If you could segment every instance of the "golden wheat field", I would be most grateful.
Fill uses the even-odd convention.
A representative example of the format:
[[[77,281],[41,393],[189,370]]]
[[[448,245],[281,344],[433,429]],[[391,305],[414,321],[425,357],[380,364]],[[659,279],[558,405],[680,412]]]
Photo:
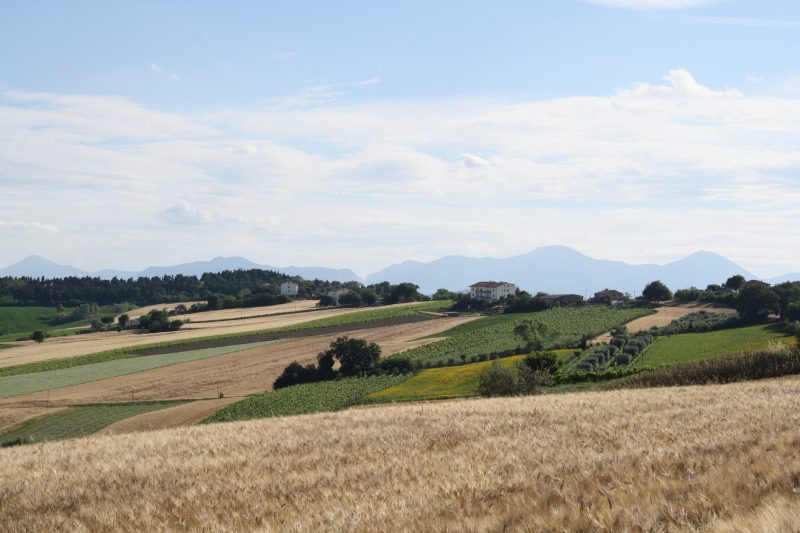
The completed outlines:
[[[192,530],[503,531],[796,531],[800,492],[800,378],[740,384],[428,403],[354,409],[342,412],[90,438],[0,450],[0,516],[7,531],[62,530]]]

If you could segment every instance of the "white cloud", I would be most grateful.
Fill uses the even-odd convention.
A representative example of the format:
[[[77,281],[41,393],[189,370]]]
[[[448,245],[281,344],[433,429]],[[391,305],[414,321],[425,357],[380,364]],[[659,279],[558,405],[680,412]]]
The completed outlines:
[[[636,83],[611,95],[516,101],[493,99],[445,99],[433,101],[375,101],[365,104],[220,110],[192,116],[160,112],[123,99],[19,92],[0,94],[0,212],[5,220],[46,220],[61,232],[42,232],[33,240],[17,230],[0,233],[0,265],[28,252],[68,257],[80,245],[85,268],[103,267],[134,268],[221,255],[243,255],[268,264],[321,264],[369,272],[405,258],[430,259],[450,253],[507,256],[550,243],[571,245],[593,255],[641,262],[672,259],[701,247],[723,253],[764,275],[800,269],[800,254],[784,244],[800,240],[800,185],[795,178],[800,167],[800,101],[792,98],[752,96],[727,88],[709,88],[685,70],[676,69],[658,83]]]
[[[717,3],[725,0],[583,0],[589,3],[610,7],[642,10],[649,9],[675,9],[697,7]]]
[[[39,222],[21,221],[8,221],[0,220],[0,232],[9,231],[38,232],[58,232],[59,230],[57,226],[51,224]]]
[[[160,217],[167,222],[175,224],[200,225],[209,223],[213,221],[213,217],[186,201],[182,201],[161,212]]]
[[[180,80],[180,76],[176,74],[169,72],[159,65],[155,63],[151,63],[150,68],[152,71],[157,73],[162,74],[175,81]]]

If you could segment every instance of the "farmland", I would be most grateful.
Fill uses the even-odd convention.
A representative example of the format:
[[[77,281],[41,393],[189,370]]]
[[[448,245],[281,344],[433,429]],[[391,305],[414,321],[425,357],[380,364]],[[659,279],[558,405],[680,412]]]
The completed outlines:
[[[449,301],[431,302],[403,304],[367,309],[328,309],[317,311],[275,315],[252,319],[224,321],[194,325],[190,323],[180,330],[155,334],[139,334],[129,331],[119,333],[113,332],[49,339],[42,344],[36,344],[32,342],[18,343],[12,348],[0,352],[0,367],[17,366],[57,359],[62,359],[102,353],[101,360],[108,360],[109,354],[114,358],[125,357],[133,348],[142,349],[157,346],[189,344],[210,339],[236,339],[241,337],[317,329],[325,327],[344,327],[418,315],[421,311],[432,311],[450,305]],[[90,358],[82,363],[95,362]]]
[[[368,394],[363,400],[367,403],[377,403],[441,399],[478,396],[478,381],[480,373],[496,361],[484,361],[464,365],[427,369],[394,386]],[[509,367],[518,363],[525,356],[517,355],[497,360],[501,365]]]
[[[658,338],[634,364],[638,367],[655,367],[690,362],[752,350],[765,348],[770,342],[782,341],[788,343],[793,343],[792,338],[783,333],[774,325],[760,325],[702,333],[690,333]]]
[[[376,376],[344,379],[299,385],[280,389],[252,397],[224,408],[208,418],[206,422],[216,422],[251,419],[314,413],[324,411],[334,411],[360,403],[367,394],[399,384],[407,378],[403,375],[395,376]]]
[[[41,417],[29,420],[11,431],[0,434],[0,443],[19,441],[30,443],[81,437],[92,434],[119,420],[144,413],[175,406],[184,402],[176,401],[169,402],[151,402],[116,404],[86,405],[74,407]]]
[[[86,383],[144,371],[170,365],[189,362],[222,355],[238,351],[242,351],[264,345],[268,342],[258,342],[256,343],[187,351],[157,356],[149,356],[133,357],[81,366],[36,373],[0,377],[0,399],[24,394]]]
[[[6,342],[11,341],[16,341],[20,338],[26,338],[35,330],[49,330],[51,335],[61,335],[74,333],[75,329],[90,324],[92,319],[86,319],[71,321],[67,321],[61,318],[55,307],[17,306],[0,306],[0,341]],[[109,316],[113,311],[113,306],[107,306],[100,309],[100,316]],[[65,317],[69,315],[71,309],[67,308],[64,312]]]
[[[553,333],[549,348],[572,346],[578,344],[584,336],[595,336],[638,317],[650,314],[650,310],[638,308],[626,309],[619,309],[602,306],[587,306],[576,308],[559,307],[535,313],[499,315],[463,325],[439,335],[447,338],[439,342],[407,351],[403,356],[426,365],[444,365],[516,349],[523,343],[512,334],[517,325],[533,319],[544,323]]]
[[[617,391],[384,406],[329,413],[220,424],[0,449],[0,514],[9,530],[114,529],[367,530],[694,531],[727,527],[731,530],[764,530],[771,523],[793,524],[800,506],[794,489],[800,482],[800,415],[797,410],[800,378],[726,385]]]
[[[295,360],[305,363],[312,361],[318,352],[324,350],[333,338],[329,334],[285,340],[277,343],[263,343],[250,347],[240,345],[218,348],[229,353],[192,353],[181,352],[119,360],[113,363],[126,364],[140,360],[156,360],[173,357],[188,357],[192,359],[177,363],[91,382],[31,393],[0,400],[0,426],[17,423],[28,417],[43,414],[40,408],[46,405],[58,407],[90,403],[112,403],[148,400],[203,399],[203,405],[208,407],[222,392],[226,398],[217,407],[270,389],[273,382],[287,364]],[[416,340],[465,322],[468,318],[438,318],[419,322],[352,331],[352,335],[379,343],[387,355],[427,341]],[[211,414],[207,407],[187,405],[141,416],[141,423],[132,427],[155,428],[195,422]],[[80,375],[93,365],[70,369]],[[18,376],[36,380],[38,374]]]

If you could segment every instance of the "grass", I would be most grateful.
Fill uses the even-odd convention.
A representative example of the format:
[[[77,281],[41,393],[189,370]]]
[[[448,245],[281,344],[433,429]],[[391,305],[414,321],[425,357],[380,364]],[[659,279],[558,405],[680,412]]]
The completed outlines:
[[[658,367],[703,360],[721,356],[765,348],[770,342],[782,341],[793,345],[794,340],[774,325],[758,325],[703,333],[691,333],[660,337],[643,353],[633,365],[640,367]]]
[[[337,326],[354,325],[410,316],[423,312],[446,308],[452,305],[452,301],[434,301],[398,307],[377,308],[354,313],[320,319],[290,326],[223,335],[215,335],[178,341],[167,341],[73,357],[57,359],[0,368],[0,377],[46,372],[111,361],[138,357],[135,352],[172,346],[187,346],[187,350],[191,350],[191,345],[215,340],[247,337],[275,333],[283,333]]]
[[[0,435],[0,444],[18,442],[23,444],[83,437],[94,433],[117,421],[133,416],[178,405],[186,402],[180,401],[160,401],[158,402],[143,402],[131,403],[83,405],[70,408],[66,410],[27,421],[20,426],[6,433]]]
[[[69,386],[125,375],[170,365],[203,359],[245,350],[277,341],[263,341],[255,343],[243,344],[158,355],[133,357],[43,372],[0,377],[0,398],[4,398]]]
[[[46,330],[50,336],[57,336],[74,333],[73,328],[89,325],[95,319],[105,316],[112,316],[114,306],[105,306],[100,309],[100,313],[95,317],[66,323],[58,322],[58,314],[55,307],[27,306],[0,306],[0,341],[12,341],[28,337],[30,333],[36,330]],[[64,312],[67,316],[72,310],[68,308]]]
[[[481,362],[447,367],[426,369],[397,385],[365,395],[364,403],[378,403],[444,399],[477,396],[479,375],[483,370],[495,362],[493,359]],[[495,360],[505,367],[511,367],[526,356],[519,355]]]
[[[0,449],[0,529],[12,531],[109,530],[368,531],[721,531],[795,531],[800,510],[800,478],[798,398],[800,378],[697,387],[623,390],[606,392],[388,405],[327,413],[101,437]]]
[[[325,411],[334,411],[360,403],[367,394],[396,385],[407,378],[402,375],[385,375],[327,381],[292,386],[257,395],[225,407],[203,422],[218,422],[315,413]]]
[[[513,334],[514,326],[529,320],[538,320],[547,325],[554,334],[548,348],[566,347],[577,345],[583,336],[595,336],[636,318],[653,313],[648,309],[637,308],[625,309],[589,305],[581,307],[561,307],[535,313],[510,314],[489,317],[455,327],[435,336],[448,338],[441,341],[402,352],[402,356],[421,363],[437,365],[452,364],[477,356],[511,352],[520,347],[523,342]]]

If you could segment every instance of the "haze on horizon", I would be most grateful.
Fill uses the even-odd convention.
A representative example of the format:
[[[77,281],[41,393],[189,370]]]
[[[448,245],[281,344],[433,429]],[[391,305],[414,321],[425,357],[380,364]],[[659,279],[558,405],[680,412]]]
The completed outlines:
[[[448,255],[508,257],[551,244],[570,246],[590,256],[634,263],[666,263],[702,249],[716,252],[765,277],[800,271],[800,4],[786,0],[577,0],[561,2],[408,2],[390,7],[354,2],[299,2],[288,5],[201,2],[108,4],[9,1],[0,24],[0,267],[34,254],[90,271],[103,268],[140,269],[224,256],[240,256],[273,265],[318,265],[369,272],[409,259],[429,260]]]

